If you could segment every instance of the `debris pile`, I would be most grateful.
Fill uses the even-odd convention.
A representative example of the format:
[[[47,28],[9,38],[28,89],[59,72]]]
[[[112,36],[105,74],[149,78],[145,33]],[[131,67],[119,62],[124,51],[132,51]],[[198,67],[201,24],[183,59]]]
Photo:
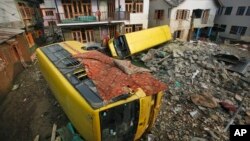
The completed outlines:
[[[249,72],[243,76],[235,72],[229,71],[227,63],[218,60],[215,56],[217,54],[232,54],[221,47],[216,44],[205,42],[189,42],[173,41],[173,42],[163,45],[157,49],[151,49],[146,53],[142,53],[135,57],[135,59],[140,59],[152,72],[157,78],[169,85],[169,90],[166,94],[164,99],[162,108],[155,125],[151,131],[150,135],[151,139],[154,134],[154,140],[196,140],[200,138],[204,140],[228,140],[228,134],[225,128],[232,117],[239,107],[239,106],[243,101],[243,105],[233,122],[235,124],[250,124],[247,112],[250,107],[249,97],[250,89],[246,76],[249,76]],[[242,55],[240,54],[233,54],[234,55]]]

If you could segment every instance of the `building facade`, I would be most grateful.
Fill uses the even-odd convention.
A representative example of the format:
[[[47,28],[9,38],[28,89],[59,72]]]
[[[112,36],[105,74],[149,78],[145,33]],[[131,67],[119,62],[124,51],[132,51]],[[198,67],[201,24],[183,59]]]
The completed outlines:
[[[63,36],[65,40],[75,40],[79,41],[83,43],[98,42],[102,42],[117,35],[136,31],[148,28],[148,18],[149,4],[149,0],[55,0],[56,4],[56,9],[58,17],[58,22],[57,26],[62,29]]]
[[[171,30],[171,34],[172,32],[174,38],[178,38],[182,40],[198,39],[210,37],[214,23],[214,19],[216,14],[216,12],[220,4],[217,0],[152,0],[150,3],[150,18],[149,27],[152,27],[160,25],[166,24],[170,25]]]
[[[3,0],[1,1],[0,2],[0,27],[7,28],[20,29],[24,29],[26,34],[26,37],[29,42],[29,45],[32,49],[35,45],[35,42],[38,37],[43,34],[43,28],[42,19],[40,14],[39,3],[41,1],[37,0]]]
[[[235,1],[223,0],[219,0],[222,2],[223,6],[218,11],[215,20],[215,27],[217,27],[217,31],[218,33],[217,37],[220,39],[225,40],[223,39],[228,39],[232,41],[239,41],[250,42],[250,1],[248,0],[239,0]]]
[[[40,7],[43,19],[44,31],[47,36],[51,36],[56,34],[61,34],[61,32],[60,28],[57,27],[57,25],[59,22],[58,14],[56,6],[55,0],[44,0],[44,3],[40,4]]]
[[[22,19],[22,21],[25,27],[25,32],[30,46],[33,50],[34,51],[36,47],[35,45],[38,44],[38,45],[41,44],[41,39],[40,39],[43,35],[43,22],[42,15],[40,10],[39,5],[43,0],[14,0],[19,13]]]
[[[0,79],[0,94],[5,94],[11,87],[14,79],[16,75],[22,71],[27,65],[32,60],[31,57],[35,49],[36,49],[35,42],[41,31],[41,23],[38,18],[39,10],[38,4],[39,0],[34,1],[30,0],[2,0],[0,3]]]

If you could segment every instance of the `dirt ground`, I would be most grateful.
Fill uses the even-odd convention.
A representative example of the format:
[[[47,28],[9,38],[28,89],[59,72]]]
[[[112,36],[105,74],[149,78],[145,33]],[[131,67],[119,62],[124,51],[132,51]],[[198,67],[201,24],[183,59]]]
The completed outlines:
[[[38,135],[40,136],[40,141],[45,141],[50,140],[53,123],[57,124],[58,128],[65,126],[68,121],[67,117],[62,110],[54,97],[51,93],[46,82],[41,75],[37,64],[33,64],[33,65],[25,70],[18,76],[14,82],[14,84],[19,85],[18,89],[10,92],[6,95],[3,101],[0,105],[0,129],[0,141],[27,141],[34,140],[35,136]]]

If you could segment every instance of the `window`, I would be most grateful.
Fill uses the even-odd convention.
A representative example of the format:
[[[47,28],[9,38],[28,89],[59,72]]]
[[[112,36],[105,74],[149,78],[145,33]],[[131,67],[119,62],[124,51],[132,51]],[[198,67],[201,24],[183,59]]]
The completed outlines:
[[[53,11],[45,11],[45,15],[48,16],[53,16],[54,15]]]
[[[246,7],[242,6],[238,7],[238,9],[236,15],[244,15],[244,14]]]
[[[83,42],[82,36],[82,32],[80,31],[72,31],[72,36],[73,40],[81,42]]]
[[[174,32],[174,37],[176,38],[180,38],[180,40],[183,36],[184,32],[184,30],[178,30]]]
[[[247,16],[250,16],[250,7],[249,5],[246,13]]]
[[[125,9],[127,12],[134,13],[142,13],[143,11],[143,0],[125,0]]]
[[[225,11],[224,15],[231,15],[232,9],[232,7],[227,7]]]
[[[139,31],[143,29],[143,28],[142,24],[136,24],[134,28],[134,31]]]
[[[217,12],[217,15],[222,15],[223,9],[225,8],[221,7],[220,7]]]
[[[90,29],[81,29],[77,30],[71,31],[71,33],[73,40],[74,40],[84,43],[88,42],[92,42],[95,41],[94,36],[94,30]]]
[[[94,42],[94,30],[90,29],[86,30],[85,29],[85,33],[86,41],[89,42]]]
[[[56,22],[54,21],[48,21],[48,25],[51,26],[55,26],[56,24]]]
[[[142,30],[143,29],[143,25],[141,24],[132,24],[128,25],[125,25],[125,33],[128,33]]]
[[[176,18],[177,20],[180,19],[185,20],[189,19],[189,17],[190,11],[188,10],[177,10]]]
[[[195,9],[194,11],[193,9],[194,18],[201,18],[202,14],[203,11],[200,9]]]
[[[225,32],[227,25],[223,25],[223,23],[220,27],[220,31],[223,32]]]
[[[210,11],[211,10],[207,9],[205,10],[204,11],[202,17],[202,22],[200,23],[204,24],[207,24],[208,22],[209,15]]]
[[[31,19],[32,18],[32,14],[34,13],[32,9],[33,8],[28,7],[26,4],[22,3],[19,2],[18,4],[18,8],[21,14],[23,19]]]
[[[66,19],[75,18],[79,16],[87,16],[91,15],[91,1],[89,0],[62,0],[62,4],[64,12],[64,16]]]
[[[155,10],[155,17],[154,15],[155,19],[159,20],[163,20],[164,16],[164,10]]]
[[[245,35],[245,33],[247,29],[247,27],[237,26],[231,26],[230,34],[241,35]]]
[[[132,25],[125,25],[125,33],[128,33],[133,32],[132,29]]]

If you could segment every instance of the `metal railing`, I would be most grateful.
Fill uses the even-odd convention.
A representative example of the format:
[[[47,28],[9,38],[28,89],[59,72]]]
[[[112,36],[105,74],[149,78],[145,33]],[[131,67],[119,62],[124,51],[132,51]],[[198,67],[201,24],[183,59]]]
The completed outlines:
[[[114,21],[129,20],[130,18],[130,13],[126,11],[122,11],[108,12],[103,12],[99,11],[101,12],[82,13],[78,14],[80,13],[57,13],[57,18],[59,21],[59,23],[73,23],[90,22],[109,21]]]

